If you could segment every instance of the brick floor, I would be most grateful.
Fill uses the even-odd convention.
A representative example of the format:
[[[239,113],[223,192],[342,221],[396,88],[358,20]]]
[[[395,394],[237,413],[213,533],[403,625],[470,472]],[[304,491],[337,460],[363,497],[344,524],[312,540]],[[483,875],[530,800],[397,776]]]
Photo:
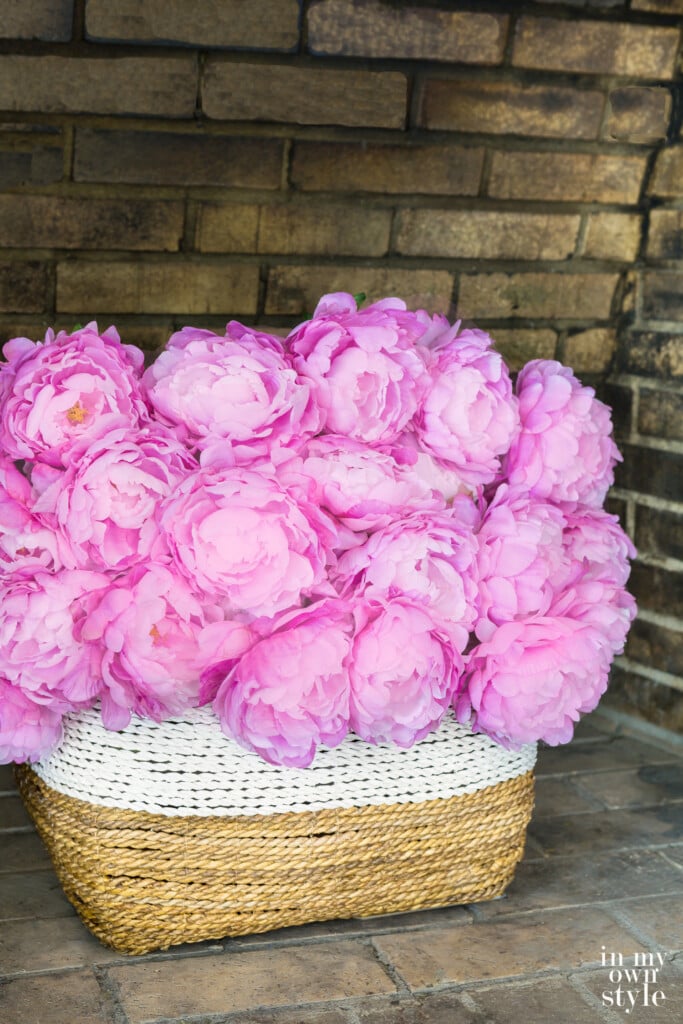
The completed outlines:
[[[105,948],[85,929],[62,894],[48,860],[17,799],[11,771],[0,767],[0,1024],[406,1024],[614,1024],[618,1021],[676,1024],[683,1019],[683,747],[597,713],[581,725],[569,747],[541,750],[537,774],[537,799],[526,854],[504,898],[482,904],[355,920],[317,923],[251,937],[185,946],[130,959]],[[649,964],[657,970],[656,983],[644,985]]]

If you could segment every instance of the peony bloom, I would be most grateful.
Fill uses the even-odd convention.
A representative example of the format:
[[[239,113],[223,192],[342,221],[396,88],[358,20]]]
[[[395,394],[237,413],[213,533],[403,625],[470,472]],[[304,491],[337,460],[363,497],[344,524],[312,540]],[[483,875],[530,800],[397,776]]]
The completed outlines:
[[[126,728],[133,714],[160,721],[174,714],[180,714],[197,704],[202,656],[198,639],[207,620],[222,618],[220,610],[207,604],[202,605],[187,583],[167,566],[151,562],[136,566],[99,593],[82,624],[80,634],[83,641],[98,645],[102,653],[102,717],[106,727],[116,730]]]
[[[0,416],[0,445],[11,458],[43,461],[58,467],[68,465],[74,452],[115,428],[136,428],[150,418],[140,387],[143,353],[133,345],[122,345],[113,326],[100,335],[94,322],[70,335],[48,331],[44,343],[35,343],[23,338],[13,339],[4,346],[3,352],[8,362],[0,368],[0,391],[6,392]]]
[[[450,637],[457,650],[461,652],[465,649],[476,615],[478,593],[476,567],[477,540],[461,507],[433,513],[416,513],[396,521],[372,534],[364,544],[346,552],[340,557],[334,580],[344,593],[361,591],[366,599],[404,597],[417,604],[424,604],[430,615]]]
[[[632,595],[622,587],[603,579],[587,579],[561,590],[551,607],[550,614],[564,616],[593,627],[599,635],[602,647],[609,652],[609,659],[623,652],[628,631],[637,611],[636,602]]]
[[[434,621],[428,607],[397,597],[389,600],[358,601],[354,606],[357,628],[349,661],[350,694],[350,724],[353,731],[370,743],[393,742],[402,747],[410,747],[438,726],[460,684],[463,661],[446,630]]]
[[[54,571],[64,566],[75,568],[75,560],[68,544],[59,537],[51,526],[31,511],[35,498],[31,484],[10,461],[0,455],[0,572],[30,574],[40,570]]]
[[[601,509],[581,507],[575,511],[566,513],[563,540],[567,569],[563,584],[587,580],[599,580],[617,587],[624,587],[630,574],[630,559],[635,558],[637,553],[630,539],[620,526],[618,518]]]
[[[102,574],[75,570],[61,570],[53,574],[38,572],[31,578],[13,578],[3,587],[3,599],[0,608],[0,676],[21,689],[32,700],[60,713],[91,705],[100,691],[100,654],[96,647],[83,642],[79,632],[82,621],[97,592],[105,587],[109,581]]]
[[[228,615],[271,616],[301,602],[302,598],[332,593],[326,569],[335,532],[327,519],[315,506],[301,498],[297,500],[265,469],[236,468],[220,470],[199,470],[184,480],[162,507],[161,527],[180,572],[205,595],[220,602]]]
[[[521,425],[521,430],[504,461],[503,472],[510,484],[525,490],[531,495],[573,508],[578,504],[600,507],[614,478],[613,467],[621,458],[611,435],[612,424],[608,407],[596,399],[593,388],[582,386],[570,369],[552,360],[534,360],[523,368],[517,380]]]
[[[324,411],[326,431],[348,436],[370,444],[391,443],[407,425],[415,412],[428,379],[424,356],[414,343],[432,327],[431,319],[425,312],[411,313],[400,299],[386,299],[358,311],[352,295],[341,294],[322,297],[312,319],[294,330],[285,340],[294,366],[301,376],[311,381],[318,406]]]
[[[593,709],[606,688],[611,652],[600,631],[580,618],[554,615],[536,617],[501,625],[490,639],[472,650],[468,659],[464,688],[455,701],[456,714],[461,723],[470,725],[475,732],[483,732],[504,746],[513,747],[542,740],[552,745],[568,742],[572,738],[574,726],[581,714]]]
[[[443,497],[413,472],[410,464],[402,464],[388,451],[382,452],[346,437],[332,434],[313,439],[304,449],[301,460],[294,460],[284,465],[278,475],[297,492],[308,491],[315,502],[338,519],[342,525],[355,533],[378,529],[409,511],[442,509],[446,505]]]
[[[36,703],[18,687],[0,677],[0,763],[37,761],[48,754],[62,739],[62,714],[48,707]]]
[[[499,353],[490,349],[491,338],[480,330],[464,330],[458,336],[432,347],[434,360],[430,368],[430,383],[425,393],[414,421],[414,428],[421,446],[437,458],[454,468],[463,481],[473,486],[486,484],[493,480],[500,470],[500,459],[508,450],[519,428],[519,414],[507,368]]]
[[[310,382],[300,379],[285,359],[282,345],[278,338],[251,330],[234,321],[228,324],[224,338],[205,330],[186,328],[172,336],[166,349],[146,372],[143,379],[150,401],[159,415],[167,422],[181,427],[188,441],[202,449],[213,446],[233,463],[246,464],[257,458],[275,458],[279,449],[299,446],[305,438],[314,435],[320,428],[321,414],[313,400]]]
[[[478,537],[479,615],[474,632],[480,640],[490,640],[499,625],[529,616],[547,613],[566,572],[563,543],[564,515],[557,507],[501,485],[484,514]]]
[[[159,425],[132,434],[124,430],[117,430],[92,443],[79,460],[57,475],[42,493],[34,508],[42,513],[53,516],[65,542],[69,543],[83,569],[122,570],[150,556],[164,554],[158,524],[158,508],[162,499],[171,493],[175,486],[196,468],[196,462],[187,450]]]
[[[202,680],[210,692],[220,678],[213,706],[224,732],[247,749],[257,752],[269,763],[295,767],[306,767],[312,762],[319,744],[336,746],[348,732],[349,706],[349,682],[346,664],[354,620],[343,602],[322,599],[306,608],[286,612],[271,623],[272,631],[253,645],[237,662],[228,662],[206,673]]]

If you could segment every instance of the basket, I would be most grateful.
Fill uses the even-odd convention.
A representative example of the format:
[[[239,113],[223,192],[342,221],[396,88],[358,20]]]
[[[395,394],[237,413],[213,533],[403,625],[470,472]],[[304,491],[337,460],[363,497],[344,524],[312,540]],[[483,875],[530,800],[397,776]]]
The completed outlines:
[[[307,922],[360,917],[487,900],[503,893],[522,854],[533,801],[534,744],[511,752],[451,720],[408,751],[387,745],[371,746],[351,735],[336,749],[321,748],[310,769],[275,768],[225,738],[211,709],[203,708],[162,724],[137,719],[121,734],[106,731],[95,708],[66,718],[63,744],[46,761],[17,769],[22,797],[53,860],[62,887],[83,921],[100,940],[122,953],[139,954],[181,943],[249,934]]]

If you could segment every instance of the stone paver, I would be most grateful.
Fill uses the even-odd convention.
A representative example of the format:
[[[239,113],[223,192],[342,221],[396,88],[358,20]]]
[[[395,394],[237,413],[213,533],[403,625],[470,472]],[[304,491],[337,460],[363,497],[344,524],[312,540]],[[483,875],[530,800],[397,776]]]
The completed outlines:
[[[601,946],[616,949],[633,946],[633,936],[601,911],[587,908],[549,911],[542,914],[484,922],[466,931],[467,941],[462,942],[462,934],[448,929],[435,929],[412,935],[381,936],[375,940],[378,947],[391,961],[412,989],[419,989],[451,983],[461,983],[523,975],[548,969],[569,969],[599,961]]]
[[[625,735],[611,720],[594,717],[582,722],[570,747],[541,750],[535,808],[524,858],[504,897],[475,905],[343,921],[323,922],[237,939],[183,946],[131,959],[103,947],[80,923],[59,887],[46,854],[20,806],[10,768],[0,767],[0,964],[0,1024],[388,1024],[615,1024],[619,1021],[671,1024],[683,1019],[683,760],[669,743],[657,746],[650,736]],[[603,992],[616,998],[607,967],[600,962],[603,948],[633,958],[634,953],[662,954],[661,988],[666,998],[661,1006],[607,1007]]]
[[[597,1010],[586,1001],[564,978],[535,981],[518,985],[505,984],[476,990],[471,994],[477,1005],[486,1015],[486,1024],[509,1024],[512,1020],[529,1024],[596,1024],[603,1019]],[[552,1018],[549,1017],[549,1008],[552,1008]]]
[[[488,919],[522,911],[532,911],[608,901],[626,901],[633,897],[671,893],[683,893],[683,872],[665,857],[654,851],[633,850],[624,852],[567,858],[561,857],[525,862],[519,865],[516,874],[503,899],[476,905],[475,911],[478,919]]]
[[[88,972],[72,972],[61,975],[53,975],[12,980],[0,985],[0,1020],[9,1024],[69,1024],[109,1024],[111,1019],[108,1012],[106,999],[94,977]]]
[[[339,941],[332,945],[309,945],[291,948],[236,953],[228,957],[208,956],[111,968],[109,974],[118,987],[121,1002],[132,1024],[192,1014],[223,1014],[252,1008],[347,999],[353,997],[395,992],[396,988],[370,947],[351,941]]]
[[[613,1020],[621,1020],[630,1024],[678,1024],[683,1018],[683,976],[670,964],[665,962],[664,966],[657,970],[656,985],[648,984],[647,1003],[643,979],[641,971],[636,981],[628,981],[624,969],[620,980],[617,974],[610,977],[610,968],[606,967],[595,973],[575,977],[576,984],[593,994],[600,1003],[610,1009],[614,1016]],[[656,999],[657,1005],[652,1005],[653,994],[658,991],[664,994]]]
[[[626,808],[683,801],[683,764],[646,765],[634,770],[619,771],[582,775],[575,778],[575,784],[581,793],[588,798],[594,798],[610,809]]]

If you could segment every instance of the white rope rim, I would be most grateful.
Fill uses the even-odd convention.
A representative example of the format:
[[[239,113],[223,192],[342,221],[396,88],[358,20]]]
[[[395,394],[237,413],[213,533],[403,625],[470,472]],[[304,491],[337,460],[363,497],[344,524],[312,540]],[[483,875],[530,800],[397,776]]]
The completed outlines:
[[[240,816],[419,802],[467,794],[524,774],[536,764],[536,744],[526,745],[518,751],[509,751],[482,735],[476,735],[448,715],[436,732],[406,751],[389,744],[371,745],[350,734],[336,749],[320,747],[311,768],[297,769],[272,766],[226,737],[213,711],[207,706],[159,724],[146,719],[134,719],[125,731],[117,733],[104,729],[97,708],[66,716],[63,742],[51,755],[32,767],[53,790],[97,805],[174,816]]]

